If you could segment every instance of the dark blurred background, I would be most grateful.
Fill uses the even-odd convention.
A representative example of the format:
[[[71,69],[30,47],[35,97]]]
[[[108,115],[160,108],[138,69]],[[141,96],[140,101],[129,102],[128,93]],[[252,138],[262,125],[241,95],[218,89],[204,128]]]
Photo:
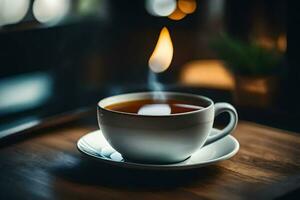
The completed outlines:
[[[299,6],[292,1],[278,0],[147,0],[120,1],[94,0],[0,0],[0,132],[2,136],[25,128],[45,119],[65,113],[71,113],[86,108],[94,107],[99,99],[110,95],[133,91],[148,90],[147,79],[149,70],[148,61],[155,46],[161,29],[165,26],[169,29],[174,48],[174,56],[170,67],[166,72],[159,74],[158,78],[164,85],[165,90],[189,92],[206,95],[217,101],[229,101],[237,107],[241,118],[247,120],[299,132],[300,127],[297,123],[299,115],[299,100],[297,89],[300,79],[300,75],[297,46],[299,39],[297,27],[299,23],[298,11]]]

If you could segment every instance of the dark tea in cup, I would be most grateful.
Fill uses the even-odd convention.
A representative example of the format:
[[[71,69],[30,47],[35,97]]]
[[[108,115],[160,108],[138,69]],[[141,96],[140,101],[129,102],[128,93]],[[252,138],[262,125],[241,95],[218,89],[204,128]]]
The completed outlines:
[[[114,111],[129,113],[144,115],[166,115],[182,113],[190,112],[200,110],[204,108],[203,106],[195,105],[192,104],[186,101],[170,99],[163,100],[151,99],[144,99],[140,100],[137,100],[121,102],[113,104],[110,105],[105,107],[106,109]]]

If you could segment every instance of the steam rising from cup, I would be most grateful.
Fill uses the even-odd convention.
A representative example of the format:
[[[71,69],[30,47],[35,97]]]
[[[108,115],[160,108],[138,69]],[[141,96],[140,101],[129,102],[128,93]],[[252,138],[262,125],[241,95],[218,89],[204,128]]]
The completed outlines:
[[[173,55],[173,46],[169,32],[167,28],[164,26],[160,33],[157,43],[148,63],[150,69],[148,75],[148,85],[151,91],[155,91],[153,99],[159,100],[159,102],[164,102],[166,99],[163,92],[163,85],[158,81],[157,74],[167,70],[170,65],[172,61]],[[171,114],[171,107],[167,104],[162,103],[153,104],[145,105],[139,110],[138,114],[145,115],[166,115]]]
[[[168,69],[172,61],[173,55],[173,45],[171,39],[170,34],[167,28],[163,27],[160,33],[159,38],[156,45],[154,50],[150,58],[148,63],[150,70],[148,76],[148,85],[150,89],[156,92],[154,98],[157,99],[164,100],[165,98],[162,91],[163,89],[163,85],[158,81],[157,74],[163,72]]]

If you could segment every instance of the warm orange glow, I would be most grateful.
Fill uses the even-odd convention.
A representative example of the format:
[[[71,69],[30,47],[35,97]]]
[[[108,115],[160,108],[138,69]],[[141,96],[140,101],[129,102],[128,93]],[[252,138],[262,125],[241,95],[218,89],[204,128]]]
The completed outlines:
[[[233,90],[234,86],[234,80],[233,76],[225,67],[223,63],[219,60],[196,60],[188,63],[183,66],[183,70],[181,73],[181,83],[185,85],[205,87],[213,88],[228,89]]]
[[[190,14],[193,13],[196,9],[197,5],[195,0],[179,0],[178,2],[178,6],[180,10],[186,14]]]
[[[263,78],[259,78],[261,79],[251,80],[251,84],[245,84],[239,87],[242,88],[245,90],[245,91],[254,93],[263,94],[267,94],[268,90],[267,85],[267,80]],[[246,82],[247,82],[247,80],[243,80]]]
[[[285,52],[287,47],[287,42],[286,35],[284,34],[278,36],[277,40],[273,38],[273,39],[269,37],[260,37],[257,39],[257,43],[262,47],[268,49],[277,49],[281,52]]]
[[[179,20],[183,19],[186,15],[187,14],[183,13],[179,8],[178,10],[178,6],[175,11],[170,15],[168,16],[170,19],[178,21]]]
[[[165,27],[161,30],[158,41],[154,50],[150,58],[148,63],[150,68],[153,72],[159,73],[165,71],[170,65],[172,60],[173,54],[173,46],[169,32],[167,28]]]
[[[280,35],[278,38],[277,43],[277,47],[281,52],[285,52],[286,51],[287,43],[286,35]]]
[[[275,45],[275,41],[268,37],[263,37],[263,36],[257,39],[257,43],[262,47],[268,49],[272,49],[274,48],[276,44]]]

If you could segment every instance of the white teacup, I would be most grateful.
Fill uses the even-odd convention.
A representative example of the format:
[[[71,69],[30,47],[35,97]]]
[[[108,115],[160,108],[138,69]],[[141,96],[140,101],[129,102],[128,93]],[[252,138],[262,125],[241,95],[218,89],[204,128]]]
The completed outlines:
[[[156,94],[155,92],[141,92],[139,93],[132,93],[119,95],[106,98],[102,100],[98,103],[98,122],[104,136],[113,148],[119,152],[126,159],[140,162],[151,163],[175,163],[186,159],[190,156],[197,150],[202,147],[218,140],[231,133],[235,128],[237,124],[238,118],[237,112],[233,106],[227,103],[218,103],[214,104],[212,100],[206,97],[197,95],[173,92],[162,92],[167,99],[172,99],[190,102],[194,105],[204,106],[204,108],[194,111],[182,113],[165,115],[153,116],[122,112],[106,109],[107,106],[117,103],[153,98]],[[230,116],[230,121],[226,127],[217,134],[212,136],[209,135],[212,129],[215,116],[227,111]]]

